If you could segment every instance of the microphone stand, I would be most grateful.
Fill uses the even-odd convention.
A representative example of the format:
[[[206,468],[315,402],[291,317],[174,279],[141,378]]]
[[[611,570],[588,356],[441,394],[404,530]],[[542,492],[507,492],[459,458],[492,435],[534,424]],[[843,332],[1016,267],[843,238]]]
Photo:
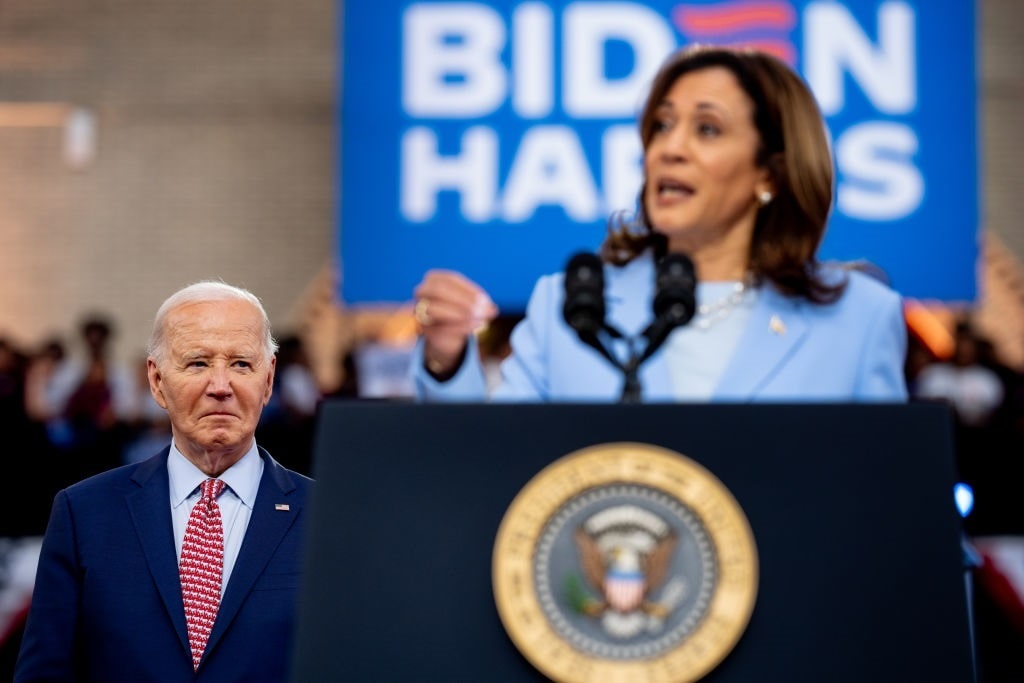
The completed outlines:
[[[693,317],[695,309],[694,293],[695,279],[693,262],[684,254],[668,254],[659,262],[655,282],[654,312],[655,318],[641,335],[627,337],[605,321],[603,266],[597,256],[585,252],[573,256],[566,269],[563,317],[582,342],[593,348],[623,374],[623,385],[620,403],[640,403],[642,393],[638,369],[665,341],[675,328],[686,324]],[[601,339],[602,334],[614,339],[627,339],[630,357],[624,363],[613,354]],[[642,352],[638,352],[638,342],[641,338],[648,341]]]
[[[652,356],[655,351],[663,344],[671,331],[682,323],[666,316],[658,316],[640,336],[630,338],[630,356],[625,364],[618,364],[624,375],[623,389],[620,399],[620,403],[641,403],[641,386],[639,378],[639,369],[642,363]],[[637,353],[636,342],[641,338],[647,339],[648,342],[642,353]]]
[[[638,354],[635,347],[638,337],[627,337],[614,327],[602,321],[599,330],[595,331],[577,328],[577,333],[580,340],[600,353],[605,359],[623,374],[623,387],[620,399],[620,403],[641,403],[641,385],[639,379],[639,364],[648,357],[653,350],[649,344],[644,354]],[[601,339],[601,332],[613,339],[625,339],[629,342],[630,352],[628,360],[623,362],[613,354]]]
[[[576,330],[580,340],[597,351],[623,374],[623,386],[619,402],[625,404],[640,403],[642,398],[642,389],[639,377],[640,366],[658,350],[673,330],[688,321],[689,317],[681,318],[677,315],[665,314],[658,316],[640,335],[628,337],[614,327],[603,321],[597,330],[577,326]],[[601,333],[607,334],[611,339],[626,339],[629,346],[629,358],[624,362],[616,357],[603,342],[600,337]],[[638,352],[637,346],[640,339],[647,339],[647,344],[642,352]]]
[[[620,403],[627,404],[641,403],[641,386],[638,372],[641,358],[632,352],[630,358],[622,367],[624,378],[623,390],[620,399]]]

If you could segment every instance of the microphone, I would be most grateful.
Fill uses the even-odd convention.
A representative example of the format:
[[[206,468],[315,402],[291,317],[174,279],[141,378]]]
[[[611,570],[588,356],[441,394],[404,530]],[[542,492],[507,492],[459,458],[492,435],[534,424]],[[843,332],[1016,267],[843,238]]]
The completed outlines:
[[[657,263],[653,304],[654,320],[640,335],[628,338],[631,349],[629,359],[624,362],[615,357],[601,340],[602,333],[614,338],[623,338],[622,334],[605,322],[604,274],[603,265],[598,256],[592,253],[581,252],[574,255],[567,264],[564,276],[564,289],[563,316],[567,324],[575,331],[582,342],[592,347],[623,373],[624,383],[621,398],[622,403],[635,403],[641,400],[639,366],[660,347],[675,328],[687,324],[696,312],[696,275],[693,261],[684,254],[667,254]],[[646,347],[641,354],[633,347],[640,336],[648,341]]]
[[[656,278],[656,292],[653,304],[655,316],[659,318],[664,317],[674,328],[688,323],[694,316],[696,309],[695,293],[696,283],[695,267],[691,259],[683,253],[668,253],[659,262]]]
[[[696,313],[695,291],[696,287],[696,277],[694,264],[687,255],[679,253],[668,253],[658,263],[655,281],[656,289],[653,304],[655,319],[643,334],[648,340],[648,344],[638,363],[648,358],[662,345],[673,330],[688,323]]]
[[[604,274],[603,265],[599,257],[593,253],[581,252],[574,255],[567,264],[564,276],[564,291],[563,316],[567,324],[576,331],[581,341],[594,348],[617,367],[621,368],[621,364],[610,352],[601,341],[598,335],[603,331],[612,332],[605,323]]]
[[[573,256],[566,267],[564,279],[565,295],[563,310],[564,320],[579,334],[597,334],[603,327],[605,316],[604,285],[603,267],[599,258],[593,253],[580,252]]]

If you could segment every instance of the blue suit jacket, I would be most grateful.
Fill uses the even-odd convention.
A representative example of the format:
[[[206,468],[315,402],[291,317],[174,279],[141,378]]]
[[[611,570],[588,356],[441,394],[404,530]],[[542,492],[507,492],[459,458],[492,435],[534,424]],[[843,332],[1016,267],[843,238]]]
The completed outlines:
[[[837,268],[833,276],[848,277],[848,287],[838,302],[818,306],[803,299],[783,296],[770,285],[761,286],[751,317],[712,395],[711,401],[732,402],[906,401],[907,395],[904,371],[907,335],[900,294],[862,272]],[[531,296],[524,319],[511,336],[512,354],[502,365],[503,381],[493,397],[497,400],[553,401],[617,401],[622,392],[623,374],[595,350],[583,344],[563,319],[564,286],[562,273],[541,277]],[[620,268],[605,265],[606,320],[625,335],[637,335],[651,322],[655,274],[653,260],[647,254]],[[473,346],[457,376],[442,384],[431,379],[423,369],[421,339],[412,366],[414,387],[420,400],[478,401],[486,397],[485,381]],[[657,351],[639,369],[645,402],[674,401],[671,376],[664,351]],[[620,359],[628,357],[625,340],[613,347]]]
[[[35,587],[14,681],[107,681],[121,683],[196,681],[239,682],[285,681],[288,677],[302,564],[303,512],[312,481],[283,467],[260,448],[264,469],[249,524],[200,667],[193,673],[172,527],[167,466],[169,447],[150,459],[93,476],[57,493],[42,547]]]

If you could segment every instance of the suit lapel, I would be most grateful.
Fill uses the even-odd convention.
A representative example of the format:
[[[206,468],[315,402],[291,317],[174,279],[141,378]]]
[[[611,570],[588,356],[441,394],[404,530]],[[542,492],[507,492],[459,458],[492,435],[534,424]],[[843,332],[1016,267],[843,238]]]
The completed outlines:
[[[301,512],[302,505],[291,497],[295,487],[288,473],[261,448],[260,453],[264,460],[264,470],[250,520],[206,649],[207,654],[212,650],[236,615],[283,538]],[[274,505],[287,503],[287,509],[277,509]]]
[[[804,310],[796,300],[783,296],[770,285],[765,285],[760,289],[757,301],[747,326],[714,392],[713,400],[726,401],[748,401],[757,396],[766,383],[770,380],[785,361],[804,340],[808,331],[808,324]]]
[[[169,500],[169,481],[166,464],[169,446],[161,454],[141,463],[133,476],[133,480],[140,488],[127,496],[126,500],[137,536],[155,584],[183,648],[189,653],[189,648],[175,547]]]

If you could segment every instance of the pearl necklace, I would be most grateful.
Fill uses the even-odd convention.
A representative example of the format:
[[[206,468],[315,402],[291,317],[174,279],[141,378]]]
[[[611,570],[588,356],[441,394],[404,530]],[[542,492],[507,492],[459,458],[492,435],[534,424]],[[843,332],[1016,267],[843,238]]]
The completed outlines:
[[[707,330],[719,321],[729,316],[734,309],[745,301],[747,294],[753,287],[753,278],[748,274],[744,279],[734,283],[730,293],[716,301],[699,305],[694,318],[693,323],[698,329]]]

